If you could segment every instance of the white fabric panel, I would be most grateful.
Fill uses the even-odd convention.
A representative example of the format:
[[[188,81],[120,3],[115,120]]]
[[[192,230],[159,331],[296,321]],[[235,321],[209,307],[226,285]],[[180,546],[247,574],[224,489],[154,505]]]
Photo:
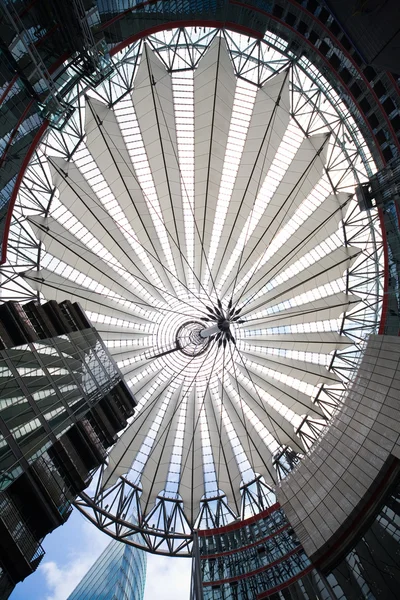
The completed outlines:
[[[128,329],[122,325],[113,325],[106,323],[99,323],[95,322],[92,317],[93,324],[103,340],[103,341],[114,340],[118,335],[118,339],[122,340],[143,339],[144,333],[133,329]]]
[[[124,366],[118,364],[119,367],[126,380],[128,380],[136,376],[143,370],[152,365],[152,363],[158,358],[142,358],[128,365]],[[154,379],[158,373],[155,369],[152,373]]]
[[[143,278],[151,279],[151,274],[146,272],[145,268],[141,262],[141,272],[137,266],[138,260],[131,246],[114,220],[104,208],[84,177],[74,164],[58,158],[51,160],[57,167],[50,166],[53,181],[60,193],[60,200],[71,213],[81,222],[88,225],[91,233],[119,262],[129,272],[140,281],[141,285],[155,298],[162,301],[162,297],[153,286],[145,282]]]
[[[262,380],[249,369],[251,377],[250,381],[246,368],[240,365],[236,366],[247,380],[239,380],[238,383],[243,399],[259,420],[280,444],[284,445],[288,445],[294,450],[303,454],[304,450],[301,440],[294,434],[294,426],[289,422],[276,410],[268,403],[261,398],[259,396],[255,390],[253,383],[263,389]]]
[[[267,481],[273,482],[271,476],[272,470],[272,455],[263,438],[245,414],[241,405],[234,400],[226,386],[220,380],[219,385],[220,397],[224,397],[224,407],[246,455],[255,473],[264,476]],[[240,389],[234,381],[233,386],[236,392],[240,393]]]
[[[102,258],[90,250],[64,227],[50,216],[46,218],[37,216],[33,216],[29,218],[29,222],[37,238],[42,241],[47,252],[86,275],[92,279],[132,302],[143,302],[139,295],[137,295],[126,279],[111,268],[110,264],[102,260]]]
[[[237,231],[241,232],[252,209],[259,190],[263,183],[289,123],[290,100],[289,95],[289,78],[287,72],[282,72],[268,81],[257,93],[241,160],[220,239],[213,267],[213,276],[215,277],[219,269],[222,258],[230,257],[235,247],[237,240]],[[234,226],[235,233],[231,232]]]
[[[208,388],[205,395],[205,400],[204,405],[214,462],[219,488],[225,492],[230,508],[240,515],[241,501],[240,489],[241,481],[241,475],[226,429],[223,419],[221,424],[221,415]]]
[[[288,408],[297,414],[302,415],[307,414],[311,414],[316,417],[324,418],[324,413],[319,407],[313,403],[308,395],[296,389],[289,384],[279,380],[270,375],[265,372],[261,372],[250,365],[249,361],[267,368],[271,368],[271,363],[267,361],[264,362],[264,356],[253,352],[249,353],[242,352],[242,355],[245,359],[246,365],[250,371],[251,367],[265,382],[266,388],[271,395]],[[295,377],[295,373],[292,369],[292,377]],[[301,373],[297,378],[302,380]],[[333,384],[333,381],[328,382]]]
[[[280,245],[274,255],[253,275],[252,280],[247,288],[246,295],[252,295],[258,292],[268,281],[273,279],[279,272],[285,269],[319,245],[337,231],[342,220],[343,216],[341,207],[347,201],[347,194],[337,194],[337,196],[331,195],[327,197],[324,201],[302,224],[291,236],[285,243]],[[319,227],[317,231],[314,230]]]
[[[194,386],[189,394],[186,416],[182,453],[181,474],[179,488],[179,493],[183,500],[186,514],[191,524],[193,524],[199,511],[200,505],[200,501],[205,492],[203,463],[202,460],[202,449],[201,428],[199,416],[201,407],[195,386]]]
[[[148,355],[155,352],[154,351],[153,347],[148,345],[137,347],[128,346],[118,347],[107,347],[108,351],[112,355],[113,359],[117,362],[123,361],[145,353],[146,351]]]
[[[122,374],[128,378],[130,378],[142,371],[144,367],[150,366],[153,361],[158,359],[150,358],[146,358],[142,358],[137,360],[128,365],[123,366],[121,363],[123,359],[118,359],[118,366],[121,370]]]
[[[181,179],[178,161],[178,152],[171,76],[166,70],[159,58],[145,44],[143,55],[135,81],[135,85],[132,96],[154,183],[162,212],[163,221],[168,232],[168,237],[179,279],[184,282],[187,265],[182,256],[187,257],[186,249],[185,232],[181,190]]]
[[[308,323],[339,318],[344,312],[353,308],[361,301],[357,296],[341,292],[317,300],[313,300],[300,306],[282,310],[262,318],[252,320],[242,325],[241,329],[249,331],[257,329],[296,325],[302,323]]]
[[[198,233],[204,245],[206,256],[209,248],[218,198],[233,105],[236,80],[230,58],[223,38],[216,37],[200,62],[194,74],[194,121],[195,169],[195,219],[199,229],[195,234],[195,270],[197,277],[201,278],[202,272],[206,265]]]
[[[152,390],[152,396],[157,396],[164,388],[168,389],[171,379],[162,380],[159,376],[160,375],[153,372],[145,374],[139,381],[137,381],[132,389],[135,398],[139,405],[142,400],[149,390]],[[125,381],[129,381],[127,377]]]
[[[325,133],[304,139],[281,181],[258,222],[250,238],[245,245],[241,265],[241,269],[245,267],[237,279],[240,280],[249,268],[257,263],[277,233],[287,223],[321,178],[326,160],[328,145]],[[222,294],[226,294],[237,275],[234,267],[222,289]],[[302,177],[306,170],[308,175]]]
[[[255,306],[263,308],[276,305],[299,295],[303,294],[342,277],[346,269],[350,268],[357,257],[360,253],[360,249],[355,247],[339,247],[310,266],[274,288],[270,291],[260,296],[246,307],[246,312],[253,310]]]
[[[179,386],[173,393],[168,404],[162,423],[158,431],[146,464],[141,476],[142,493],[140,501],[144,515],[150,512],[157,496],[165,487],[175,442],[180,414],[181,404],[184,400],[182,393],[182,386]]]
[[[327,354],[337,349],[342,349],[345,347],[350,346],[353,342],[345,336],[334,332],[317,332],[313,333],[297,333],[261,335],[248,335],[242,341],[257,346],[272,348],[292,350],[294,351]]]
[[[258,353],[253,351],[241,351],[242,355],[268,368],[313,385],[317,385],[323,382],[329,384],[334,384],[340,382],[341,380],[336,373],[330,371],[323,365],[313,363],[284,357],[275,355]]]
[[[145,323],[144,319],[135,315],[134,311],[105,297],[100,294],[46,269],[43,269],[38,272],[28,272],[25,277],[33,288],[43,293],[47,299],[52,299],[61,302],[67,298],[73,302],[79,302],[84,310],[101,314],[105,316],[119,318],[132,324],[136,329],[141,322]],[[36,281],[30,278],[37,277]],[[147,334],[141,333],[142,336]]]
[[[149,451],[149,447],[151,443],[147,438],[150,430],[154,425],[155,419],[168,393],[168,387],[160,393],[159,388],[156,392],[156,399],[150,400],[140,411],[132,423],[121,436],[110,452],[107,466],[103,473],[102,482],[102,487],[106,489],[112,486],[117,480],[119,476],[128,472],[143,444],[147,441],[145,450]],[[165,388],[165,383],[160,385]],[[157,400],[157,393],[159,396]]]
[[[150,214],[147,202],[139,183],[127,148],[116,118],[112,110],[95,99],[89,98],[85,116],[85,129],[87,136],[87,146],[91,154],[130,225],[143,249],[148,253],[148,257],[160,278],[169,290],[173,289],[170,282],[169,277],[162,267],[165,257]]]

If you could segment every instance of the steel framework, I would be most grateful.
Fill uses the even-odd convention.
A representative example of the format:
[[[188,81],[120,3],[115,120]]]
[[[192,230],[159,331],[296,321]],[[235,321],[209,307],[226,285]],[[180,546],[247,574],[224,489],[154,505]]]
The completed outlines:
[[[286,72],[290,83],[290,117],[306,138],[327,130],[332,140],[325,166],[325,177],[333,193],[346,195],[343,211],[342,229],[344,245],[361,249],[356,261],[346,270],[345,291],[359,299],[343,316],[338,332],[352,341],[344,350],[335,350],[330,359],[329,370],[338,375],[339,381],[334,385],[321,384],[314,401],[326,418],[305,417],[295,431],[307,450],[319,438],[328,420],[340,405],[347,385],[354,375],[368,335],[378,329],[382,297],[383,248],[377,223],[378,215],[376,211],[361,214],[353,194],[355,185],[370,179],[375,169],[368,148],[368,140],[364,139],[341,97],[310,61],[290,50],[287,42],[268,32],[261,41],[231,33],[227,30],[184,28],[148,36],[147,43],[164,65],[167,72],[178,78],[197,69],[200,61],[217,36],[223,35],[237,78],[261,88],[275,76]],[[32,227],[39,217],[48,218],[58,194],[50,170],[58,157],[70,161],[85,145],[84,113],[90,109],[90,103],[85,94],[98,99],[111,108],[117,107],[135,88],[135,80],[145,46],[143,41],[137,41],[112,57],[114,74],[93,89],[83,80],[70,92],[69,103],[75,105],[75,111],[60,131],[50,130],[35,153],[23,179],[15,208],[9,241],[8,261],[1,271],[3,299],[12,299],[22,302],[42,297],[32,284],[40,284],[40,270],[45,249]],[[159,494],[154,507],[144,512],[140,500],[142,488],[124,475],[109,489],[103,487],[103,467],[98,474],[96,489],[82,495],[76,505],[92,522],[115,538],[145,548],[151,552],[181,556],[191,554],[193,529],[221,526],[235,519],[254,514],[274,503],[273,487],[259,476],[241,486],[241,512],[233,510],[223,493],[202,498],[200,511],[194,521],[187,517],[181,498]],[[298,453],[283,443],[274,457],[275,481],[284,476],[298,460]],[[249,281],[244,288],[244,299],[250,301],[253,282]],[[246,335],[239,339],[238,354],[246,350]],[[252,331],[248,320],[243,328],[254,332],[261,317],[255,317]],[[138,514],[138,523],[130,523],[125,516]],[[156,343],[157,351],[168,350],[162,341]]]

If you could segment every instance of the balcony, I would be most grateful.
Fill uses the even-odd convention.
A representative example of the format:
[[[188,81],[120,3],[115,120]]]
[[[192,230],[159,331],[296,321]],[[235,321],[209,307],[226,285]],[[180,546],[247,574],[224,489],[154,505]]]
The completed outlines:
[[[0,493],[0,562],[13,582],[17,582],[25,578],[36,570],[44,555],[44,550],[29,528],[14,504],[6,493]]]

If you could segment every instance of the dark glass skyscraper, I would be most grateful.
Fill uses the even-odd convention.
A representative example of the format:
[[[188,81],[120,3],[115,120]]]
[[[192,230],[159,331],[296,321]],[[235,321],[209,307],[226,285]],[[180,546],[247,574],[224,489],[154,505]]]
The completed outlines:
[[[67,600],[142,600],[144,593],[147,560],[145,552],[113,539],[70,595]]]

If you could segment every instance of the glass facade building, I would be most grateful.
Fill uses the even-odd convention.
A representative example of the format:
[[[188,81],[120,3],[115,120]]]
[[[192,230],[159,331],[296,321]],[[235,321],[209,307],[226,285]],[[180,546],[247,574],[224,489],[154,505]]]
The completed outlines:
[[[380,509],[355,546],[335,566],[324,574],[310,562],[286,517],[278,504],[243,522],[213,530],[198,531],[198,553],[199,573],[194,559],[191,600],[262,600],[269,598],[276,600],[395,600],[400,583],[400,485],[398,481],[391,490]],[[200,578],[196,584],[196,578],[200,573]]]
[[[86,574],[68,598],[68,600],[143,600],[146,575],[146,553],[138,549],[114,539],[107,547]]]
[[[239,522],[197,531],[198,547],[193,573],[192,600],[262,600],[266,598],[293,600],[321,599],[326,600],[393,600],[397,598],[400,581],[400,466],[398,458],[399,420],[398,398],[400,383],[399,361],[400,343],[398,336],[371,336],[355,379],[349,388],[346,401],[335,417],[330,428],[304,459],[275,488],[276,503],[263,511]]]
[[[290,585],[290,582],[300,578],[310,571],[310,562],[285,515],[277,503],[255,517],[214,530],[199,530],[199,552],[201,559],[201,574],[204,600],[249,600],[256,597],[262,591],[271,591],[280,587]]]
[[[98,333],[92,328],[38,341],[0,351],[0,388],[2,432],[0,434],[0,462],[2,469],[0,476],[0,489],[6,489],[11,482],[23,472],[21,461],[26,461],[30,464],[38,458],[78,420],[105,395],[111,391],[118,381],[119,377],[115,366],[107,355]],[[20,460],[15,456],[20,451]]]
[[[79,305],[66,302],[28,303],[23,306],[10,302],[0,305],[0,600],[6,600],[16,584],[36,569],[45,554],[41,544],[43,537],[68,520],[76,496],[89,485],[95,470],[106,458],[106,449],[115,442],[118,431],[127,424],[127,419],[133,414],[136,403],[115,363],[107,351],[98,333],[90,324]]]

